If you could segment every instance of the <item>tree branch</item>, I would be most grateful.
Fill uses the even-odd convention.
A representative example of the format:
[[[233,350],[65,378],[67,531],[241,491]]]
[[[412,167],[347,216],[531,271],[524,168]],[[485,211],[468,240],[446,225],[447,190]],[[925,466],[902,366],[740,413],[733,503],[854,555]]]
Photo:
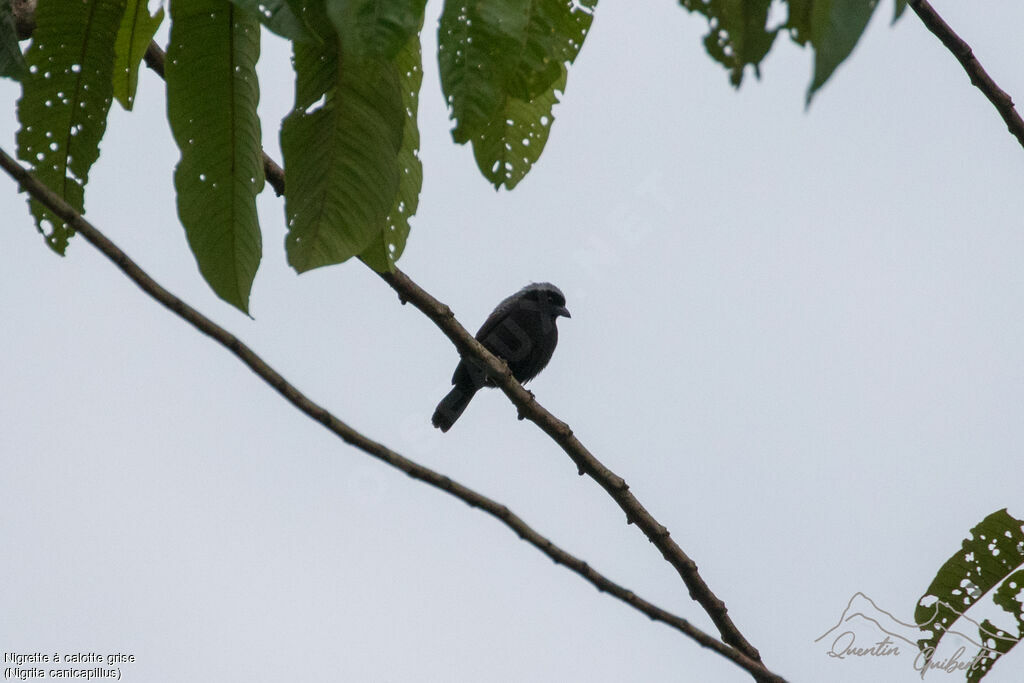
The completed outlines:
[[[670,536],[669,530],[652,516],[629,490],[628,484],[596,458],[574,435],[570,427],[547,411],[513,376],[505,362],[493,355],[458,322],[450,308],[433,297],[397,268],[393,273],[384,273],[380,276],[397,292],[402,302],[410,302],[432,320],[453,343],[462,355],[472,357],[480,361],[501,389],[518,409],[520,419],[530,419],[556,442],[575,463],[580,475],[587,474],[605,489],[626,514],[627,523],[636,525],[661,552],[663,556],[677,571],[689,590],[690,596],[702,606],[715,624],[725,642],[739,649],[752,659],[760,661],[759,653],[744,637],[729,617],[725,604],[710,589],[699,574],[696,565]]]
[[[784,683],[783,679],[749,657],[700,630],[685,620],[641,598],[631,591],[612,581],[580,559],[562,549],[528,525],[505,506],[366,437],[305,396],[240,340],[170,292],[154,280],[101,232],[0,148],[0,166],[29,194],[52,211],[105,256],[147,294],[198,330],[226,348],[295,407],[349,444],[420,481],[435,487],[496,518],[555,562],[569,569],[594,585],[599,591],[608,593],[652,619],[666,624],[742,667],[760,680]]]
[[[1020,144],[1024,147],[1024,121],[1015,109],[1011,96],[1000,88],[989,75],[974,55],[971,47],[952,30],[927,0],[908,0],[908,4],[932,33],[944,44],[960,63],[970,78],[970,82],[982,92],[998,111],[1006,124],[1011,134],[1015,136]]]

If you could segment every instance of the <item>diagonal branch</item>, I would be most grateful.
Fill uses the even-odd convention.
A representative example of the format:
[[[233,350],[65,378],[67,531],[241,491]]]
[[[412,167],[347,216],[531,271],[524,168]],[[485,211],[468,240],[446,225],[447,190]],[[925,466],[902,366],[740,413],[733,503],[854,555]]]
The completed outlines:
[[[580,475],[587,474],[605,489],[625,513],[628,524],[635,524],[676,570],[688,588],[691,597],[703,607],[717,627],[724,641],[740,650],[753,659],[760,661],[759,653],[742,635],[729,616],[724,602],[715,595],[701,577],[695,563],[670,536],[669,530],[655,519],[629,490],[628,484],[596,458],[574,435],[570,427],[547,411],[513,376],[505,362],[493,355],[460,324],[448,306],[438,301],[397,268],[391,273],[384,273],[380,276],[397,292],[402,302],[410,302],[432,320],[453,343],[461,354],[479,360],[501,389],[518,409],[520,419],[530,419],[556,442],[575,463]]]
[[[641,598],[631,591],[612,581],[580,559],[562,549],[528,525],[505,506],[366,437],[305,396],[239,339],[203,315],[156,282],[118,247],[60,197],[49,189],[0,148],[0,166],[30,195],[51,210],[118,267],[121,271],[147,294],[201,332],[229,350],[256,374],[302,412],[322,425],[347,443],[420,481],[429,484],[498,519],[523,539],[552,559],[593,584],[599,591],[608,593],[654,620],[667,624],[745,669],[760,680],[784,683],[784,679],[769,671],[760,663],[698,629],[687,621]]]
[[[974,55],[970,46],[953,31],[927,0],[908,0],[909,5],[927,27],[947,48],[955,56],[969,76],[971,83],[979,89],[995,107],[1005,122],[1011,134],[1015,136],[1020,144],[1024,147],[1024,121],[1016,110],[1011,96],[1000,88],[989,75]]]

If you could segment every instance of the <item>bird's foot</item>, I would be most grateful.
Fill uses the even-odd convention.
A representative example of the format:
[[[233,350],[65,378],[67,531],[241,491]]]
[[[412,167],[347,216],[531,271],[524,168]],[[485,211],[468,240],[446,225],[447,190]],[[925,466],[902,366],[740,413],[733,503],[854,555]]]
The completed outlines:
[[[517,408],[517,416],[518,420],[525,420],[526,416],[521,408]],[[529,394],[531,402],[535,401],[535,396],[531,390],[523,388]]]

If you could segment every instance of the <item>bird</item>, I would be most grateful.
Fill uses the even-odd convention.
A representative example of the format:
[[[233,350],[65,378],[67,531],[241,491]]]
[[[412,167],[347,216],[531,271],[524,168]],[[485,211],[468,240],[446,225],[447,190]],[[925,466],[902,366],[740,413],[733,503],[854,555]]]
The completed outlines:
[[[571,318],[563,292],[553,284],[545,282],[529,284],[499,303],[480,328],[475,337],[484,347],[507,363],[514,377],[523,384],[534,378],[549,362],[557,344],[558,334],[556,323],[558,317]],[[443,432],[447,432],[464,411],[477,391],[484,386],[496,386],[476,359],[464,358],[459,361],[452,378],[453,389],[441,400],[432,416],[432,424]]]

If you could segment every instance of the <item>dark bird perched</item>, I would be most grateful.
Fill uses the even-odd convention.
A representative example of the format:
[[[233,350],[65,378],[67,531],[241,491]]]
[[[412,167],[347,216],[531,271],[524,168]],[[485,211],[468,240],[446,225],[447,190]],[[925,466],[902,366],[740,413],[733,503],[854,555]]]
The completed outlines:
[[[538,374],[549,362],[557,343],[556,319],[560,316],[571,317],[565,306],[565,297],[557,287],[549,283],[535,283],[527,286],[502,301],[489,316],[475,336],[483,346],[506,362],[515,378],[524,384]],[[432,424],[446,433],[463,412],[476,392],[484,386],[495,386],[482,367],[473,359],[463,358],[457,366],[452,379],[453,388],[440,402],[432,417]]]

